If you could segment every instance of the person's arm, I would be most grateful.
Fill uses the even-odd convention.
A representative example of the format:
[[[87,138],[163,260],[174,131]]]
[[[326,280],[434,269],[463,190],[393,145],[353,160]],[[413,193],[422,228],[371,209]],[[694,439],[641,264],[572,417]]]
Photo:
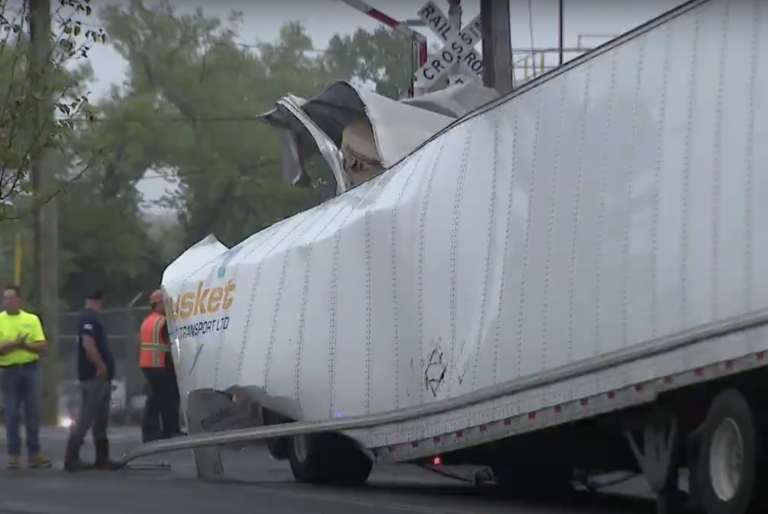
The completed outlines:
[[[97,376],[102,377],[106,376],[107,368],[97,348],[95,339],[91,335],[85,334],[82,337],[82,343],[86,357],[96,369]]]
[[[101,378],[105,377],[107,372],[107,367],[97,347],[94,323],[91,321],[82,324],[80,332],[81,334],[81,342],[87,359],[96,369],[97,376]]]
[[[27,336],[23,344],[24,348],[28,351],[38,354],[42,354],[46,353],[49,347],[39,318],[35,316],[35,321],[33,330]]]
[[[24,341],[24,336],[18,336],[14,338],[10,338],[10,332],[2,329],[0,326],[0,355],[5,355],[21,347]]]
[[[13,340],[2,340],[0,343],[0,355],[4,355],[9,353],[20,347],[23,343],[23,339],[17,338]]]

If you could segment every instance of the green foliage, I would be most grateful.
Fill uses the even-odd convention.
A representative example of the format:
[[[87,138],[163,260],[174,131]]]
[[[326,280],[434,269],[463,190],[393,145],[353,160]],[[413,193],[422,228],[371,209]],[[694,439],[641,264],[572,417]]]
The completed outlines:
[[[415,56],[412,41],[403,35],[392,31],[384,27],[379,27],[371,33],[359,28],[354,34],[343,36],[336,35],[328,43],[329,54],[326,62],[330,71],[340,77],[348,77],[353,76],[365,81],[373,82],[378,93],[398,100],[406,95],[411,84]]]
[[[26,33],[31,21],[27,3],[23,2],[17,11],[7,6],[7,0],[0,0],[0,188],[0,222],[15,213],[15,198],[30,191],[29,177],[32,165],[44,151],[63,151],[75,129],[74,120],[89,113],[88,100],[83,87],[84,82],[91,77],[90,68],[82,61],[78,67],[76,61],[86,59],[91,45],[105,42],[105,35],[102,30],[84,29],[81,21],[74,21],[73,15],[87,16],[91,13],[90,0],[60,0],[60,4],[53,13],[51,52],[39,57]],[[47,109],[55,108],[56,115],[52,120]],[[37,202],[48,200],[40,197]]]
[[[180,192],[169,202],[179,209],[184,243],[188,245],[213,232],[226,244],[233,244],[276,221],[315,204],[323,198],[314,191],[291,187],[280,179],[278,131],[255,121],[255,116],[272,108],[279,97],[289,93],[305,97],[313,96],[335,80],[355,78],[372,81],[381,89],[399,95],[407,84],[408,66],[403,66],[405,52],[410,53],[410,44],[386,31],[377,31],[373,34],[360,31],[351,37],[333,37],[326,53],[314,52],[311,40],[300,23],[285,23],[277,43],[262,43],[246,49],[238,43],[238,21],[225,25],[219,20],[207,18],[199,11],[192,15],[180,15],[166,2],[150,8],[135,0],[125,9],[111,7],[104,10],[103,19],[114,46],[130,64],[126,96],[148,96],[154,100],[153,106],[135,107],[131,118],[145,120],[146,130],[154,134],[144,148],[155,167],[165,169],[182,182]],[[109,125],[108,132],[114,126],[125,137],[122,124]]]
[[[384,29],[369,34],[361,30],[351,36],[333,37],[326,51],[317,51],[300,23],[286,23],[275,42],[243,46],[237,14],[224,21],[204,16],[202,11],[182,15],[166,2],[153,5],[132,0],[119,6],[109,6],[98,12],[109,42],[129,64],[124,83],[99,102],[59,109],[67,131],[59,144],[62,178],[67,184],[59,198],[61,259],[60,272],[63,301],[76,306],[87,289],[99,286],[108,290],[111,304],[125,304],[139,292],[155,288],[166,265],[188,246],[212,232],[229,246],[281,219],[311,207],[327,197],[327,188],[305,189],[288,185],[280,176],[279,132],[255,120],[255,116],[273,108],[275,100],[289,93],[310,98],[336,80],[356,79],[371,82],[379,92],[399,98],[410,84],[411,43]],[[136,187],[144,182],[147,169],[176,180],[180,186],[160,203],[177,211],[175,223],[158,228],[156,216],[150,218],[142,208],[146,203]],[[10,252],[15,226],[0,224],[0,269],[9,277]],[[66,78],[72,100],[83,96],[83,80],[90,78],[89,69],[68,67]],[[87,29],[76,23],[62,29],[65,36]],[[25,255],[30,255],[31,234],[24,232]],[[323,174],[323,162],[318,158],[309,167]],[[31,263],[25,258],[24,276],[30,279]],[[22,211],[24,201],[16,201]],[[20,223],[29,228],[26,218]]]

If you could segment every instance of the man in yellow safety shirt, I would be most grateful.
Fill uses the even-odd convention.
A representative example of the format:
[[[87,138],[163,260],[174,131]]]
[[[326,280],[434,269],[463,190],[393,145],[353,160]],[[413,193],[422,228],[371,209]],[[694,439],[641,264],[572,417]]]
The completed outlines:
[[[39,406],[38,360],[48,347],[40,320],[36,315],[20,309],[21,302],[20,289],[16,286],[8,286],[3,291],[3,301],[5,310],[0,314],[0,387],[5,408],[5,423],[9,461],[7,466],[11,469],[18,469],[20,465],[21,446],[20,419],[22,407],[27,437],[26,444],[28,452],[29,466],[33,468],[49,468],[52,462],[40,452],[39,429],[40,425]]]
[[[179,424],[179,397],[177,381],[172,357],[162,292],[156,289],[150,296],[150,306],[152,311],[143,321],[140,330],[140,342],[139,365],[149,385],[149,392],[146,404],[142,426],[142,438],[144,442],[174,437],[181,434]]]

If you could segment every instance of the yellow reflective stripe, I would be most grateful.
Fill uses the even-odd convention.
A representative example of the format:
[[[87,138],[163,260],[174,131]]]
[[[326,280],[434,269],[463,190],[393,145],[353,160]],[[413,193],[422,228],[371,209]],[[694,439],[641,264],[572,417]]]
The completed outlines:
[[[164,350],[158,348],[161,346],[168,346],[160,343],[162,343],[160,327],[161,327],[163,321],[162,317],[158,315],[155,319],[152,331],[153,342],[157,345],[156,351],[152,350],[152,362],[154,367],[160,367],[160,357],[162,351],[164,354]]]
[[[152,331],[153,337],[153,341],[151,342],[157,343],[161,343],[161,332],[160,328],[164,319],[160,315],[155,318],[153,329]]]
[[[170,353],[170,345],[162,341],[161,328],[165,318],[159,315],[155,315],[151,332],[152,341],[143,341],[140,343],[142,352],[151,352],[151,362],[150,367],[161,367],[160,359],[160,355],[166,353]]]
[[[170,352],[170,346],[166,344],[154,343],[141,343],[141,348],[151,351]]]

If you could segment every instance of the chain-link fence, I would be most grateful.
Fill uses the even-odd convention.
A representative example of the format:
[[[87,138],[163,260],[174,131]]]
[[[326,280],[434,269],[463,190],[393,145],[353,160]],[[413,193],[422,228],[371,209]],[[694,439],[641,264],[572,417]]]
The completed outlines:
[[[138,365],[139,347],[139,331],[142,320],[149,314],[149,308],[135,308],[107,309],[100,312],[100,320],[105,330],[110,348],[115,358],[116,374],[113,386],[112,419],[117,423],[133,423],[140,419],[146,397],[145,381]],[[79,390],[77,386],[77,328],[78,312],[61,313],[59,319],[59,334],[56,341],[58,345],[59,413],[65,419],[77,412],[77,404],[79,400]]]

